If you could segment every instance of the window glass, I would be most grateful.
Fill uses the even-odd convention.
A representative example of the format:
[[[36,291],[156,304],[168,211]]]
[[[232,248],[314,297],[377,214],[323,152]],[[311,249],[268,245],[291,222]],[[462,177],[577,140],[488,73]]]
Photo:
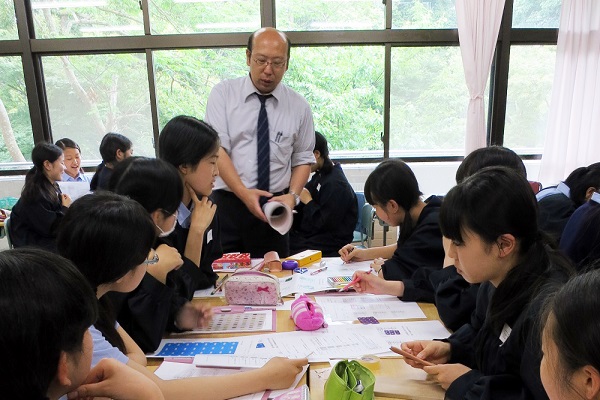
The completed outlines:
[[[156,34],[170,34],[216,32],[252,32],[260,28],[261,24],[260,11],[260,0],[149,0],[149,7],[152,32]]]
[[[345,47],[304,47],[292,48],[289,69],[283,81],[306,98],[313,111],[315,129],[326,136],[332,150],[347,150],[355,157],[367,156],[378,157],[383,156],[381,136],[383,131],[384,87],[384,46],[347,46]]]
[[[244,76],[247,72],[245,49],[206,49],[159,51],[153,53],[155,65],[159,116],[159,124],[161,128],[173,117],[177,115],[188,115],[203,119],[209,94],[213,86],[222,80]]]
[[[561,0],[514,0],[513,11],[513,19],[512,26],[515,28],[558,28],[560,20]]]
[[[106,0],[31,0],[31,4],[36,37],[41,38],[95,37],[144,35],[142,12],[138,1]]]
[[[145,54],[106,54],[108,55],[49,56],[42,58],[53,139],[67,137],[76,141],[81,147],[84,160],[100,160],[98,147],[103,136],[108,132],[115,132],[125,135],[132,141],[135,155],[154,156],[148,81]]]
[[[553,84],[556,55],[556,46],[548,46],[537,45],[533,46],[512,46],[510,56],[510,68],[508,82],[506,115],[504,135],[504,145],[521,153],[541,153],[543,149],[545,134]]]
[[[453,28],[457,27],[455,6],[453,0],[392,0],[392,28],[397,29],[432,29]]]
[[[392,48],[390,119],[390,151],[392,156],[404,156],[415,155],[419,156],[460,155],[464,154],[464,141],[466,126],[466,111],[468,106],[469,96],[465,81],[460,51],[459,47],[407,47],[403,48]]]
[[[2,140],[0,140],[0,162],[4,163],[17,162],[23,162],[31,159],[31,151],[33,147],[33,136],[24,80],[22,64],[20,57],[0,57],[0,99],[0,132],[2,135]]]
[[[296,30],[302,31],[325,30],[352,30],[385,29],[385,6],[381,0],[277,0],[276,4],[277,20],[277,27],[285,31]]]
[[[18,39],[17,27],[15,15],[14,4],[13,0],[0,0],[0,40],[13,40]]]

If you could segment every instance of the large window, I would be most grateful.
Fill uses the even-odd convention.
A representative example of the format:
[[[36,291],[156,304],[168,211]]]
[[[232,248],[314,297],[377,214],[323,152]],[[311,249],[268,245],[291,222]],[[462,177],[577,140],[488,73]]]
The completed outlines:
[[[22,65],[20,57],[0,57],[0,109],[0,131],[3,139],[0,143],[0,163],[22,162],[30,159],[31,151],[33,147],[33,140],[31,124],[25,89]]]
[[[392,28],[407,29],[426,29],[457,28],[454,0],[431,0],[427,1],[421,0],[401,0],[393,2],[392,23]]]
[[[58,56],[43,57],[43,62],[52,132],[54,140],[65,137],[73,139],[81,146],[84,157],[88,159],[99,159],[99,143],[106,132],[121,133],[133,141],[135,155],[154,155],[148,84],[144,54],[110,54],[108,55]]]
[[[392,49],[390,125],[390,153],[401,156],[421,154],[436,155],[459,155],[463,153],[466,125],[466,114],[469,98],[464,76],[460,51],[459,47],[405,47]]]
[[[16,18],[15,20],[14,4],[13,0],[0,0],[0,40],[18,39],[17,29]]]
[[[513,27],[518,28],[558,28],[559,26],[561,5],[561,0],[514,0],[513,13]]]

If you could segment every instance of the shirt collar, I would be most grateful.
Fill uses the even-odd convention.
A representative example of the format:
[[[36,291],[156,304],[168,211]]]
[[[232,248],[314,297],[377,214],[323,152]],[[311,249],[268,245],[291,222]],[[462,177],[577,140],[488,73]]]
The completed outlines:
[[[189,228],[190,224],[190,215],[194,208],[194,203],[192,203],[192,205],[191,209],[189,209],[182,203],[181,202],[178,208],[178,213],[177,220],[180,226],[184,228]]]
[[[564,194],[565,196],[570,198],[570,190],[569,186],[564,183],[565,182],[560,182],[557,186],[557,190]]]
[[[242,94],[246,102],[249,98],[255,94],[260,94],[257,89],[254,85],[249,74],[245,78],[242,89]],[[266,93],[271,95],[278,101],[282,94],[282,86],[280,82],[276,87],[271,93]]]
[[[600,193],[596,192],[594,192],[590,200],[600,204]]]

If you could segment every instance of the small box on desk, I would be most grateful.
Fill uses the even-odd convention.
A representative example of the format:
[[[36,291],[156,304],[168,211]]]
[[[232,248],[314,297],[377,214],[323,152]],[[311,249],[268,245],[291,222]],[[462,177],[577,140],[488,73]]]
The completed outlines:
[[[298,261],[298,266],[301,267],[314,263],[322,258],[322,252],[318,250],[306,250],[299,253],[290,256],[286,259]]]
[[[212,266],[213,270],[219,272],[217,271],[234,270],[240,268],[247,268],[251,266],[251,260],[250,253],[226,253],[220,258],[212,262]]]

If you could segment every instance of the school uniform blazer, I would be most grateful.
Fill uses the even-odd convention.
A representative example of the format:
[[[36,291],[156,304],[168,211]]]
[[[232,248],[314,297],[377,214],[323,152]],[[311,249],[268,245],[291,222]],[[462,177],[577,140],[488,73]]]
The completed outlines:
[[[476,301],[480,285],[467,282],[457,271],[455,266],[449,266],[440,270],[433,271],[428,278],[434,290],[434,297],[435,303],[440,319],[448,329],[455,331],[464,325],[470,322],[471,316],[476,307]]]
[[[502,332],[495,331],[485,319],[491,299],[495,290],[494,286],[488,282],[481,284],[478,295],[476,309],[472,316],[471,322],[462,327],[447,339],[451,346],[451,358],[448,363],[461,363],[473,369],[456,379],[447,390],[445,399],[477,399],[492,400],[548,399],[540,379],[541,347],[541,337],[539,319],[544,302],[550,293],[558,289],[567,279],[565,274],[557,272],[548,273],[545,287],[534,297],[519,315],[506,325]],[[527,290],[530,288],[519,288],[519,290]]]
[[[200,267],[196,266],[193,262],[184,256],[189,229],[182,227],[178,222],[174,232],[166,238],[163,238],[164,242],[176,248],[182,256],[184,263],[178,270],[184,273],[175,277],[181,285],[187,288],[187,293],[185,297],[192,299],[194,291],[208,288],[214,285],[219,276],[212,270],[212,262],[223,255],[220,236],[220,228],[217,215],[216,213],[213,219],[204,234],[200,263]]]
[[[539,229],[547,233],[558,243],[560,242],[565,226],[571,216],[577,208],[571,199],[561,192],[549,195],[545,197],[538,202],[538,209]]]
[[[442,236],[439,226],[439,212],[442,200],[436,196],[432,196],[426,200],[427,205],[423,209],[410,236],[402,244],[398,241],[397,248],[392,257],[383,264],[382,271],[386,280],[399,280],[403,281],[405,288],[402,300],[409,301],[434,302],[434,290],[428,278],[432,271],[441,269],[445,255],[442,242]]]
[[[45,249],[57,253],[56,240],[58,226],[68,208],[62,206],[61,202],[50,201],[41,196],[33,202],[27,202],[20,198],[13,208],[11,214],[11,239],[14,247],[32,246]]]
[[[597,213],[600,205],[597,201],[590,200],[575,210],[565,226],[559,245],[560,250],[574,263],[578,270],[582,269],[599,257],[600,237],[600,229],[597,224],[599,220],[590,215]],[[600,196],[593,196],[598,197],[600,201]]]
[[[356,195],[344,174],[340,165],[336,163],[328,173],[317,171],[305,186],[314,199],[305,205],[301,203],[297,208],[298,213],[295,217],[294,228],[291,232],[290,239],[290,247],[296,251],[310,249],[321,250],[324,257],[338,257],[338,250],[346,244],[352,242],[354,230],[358,215],[358,207]]]

